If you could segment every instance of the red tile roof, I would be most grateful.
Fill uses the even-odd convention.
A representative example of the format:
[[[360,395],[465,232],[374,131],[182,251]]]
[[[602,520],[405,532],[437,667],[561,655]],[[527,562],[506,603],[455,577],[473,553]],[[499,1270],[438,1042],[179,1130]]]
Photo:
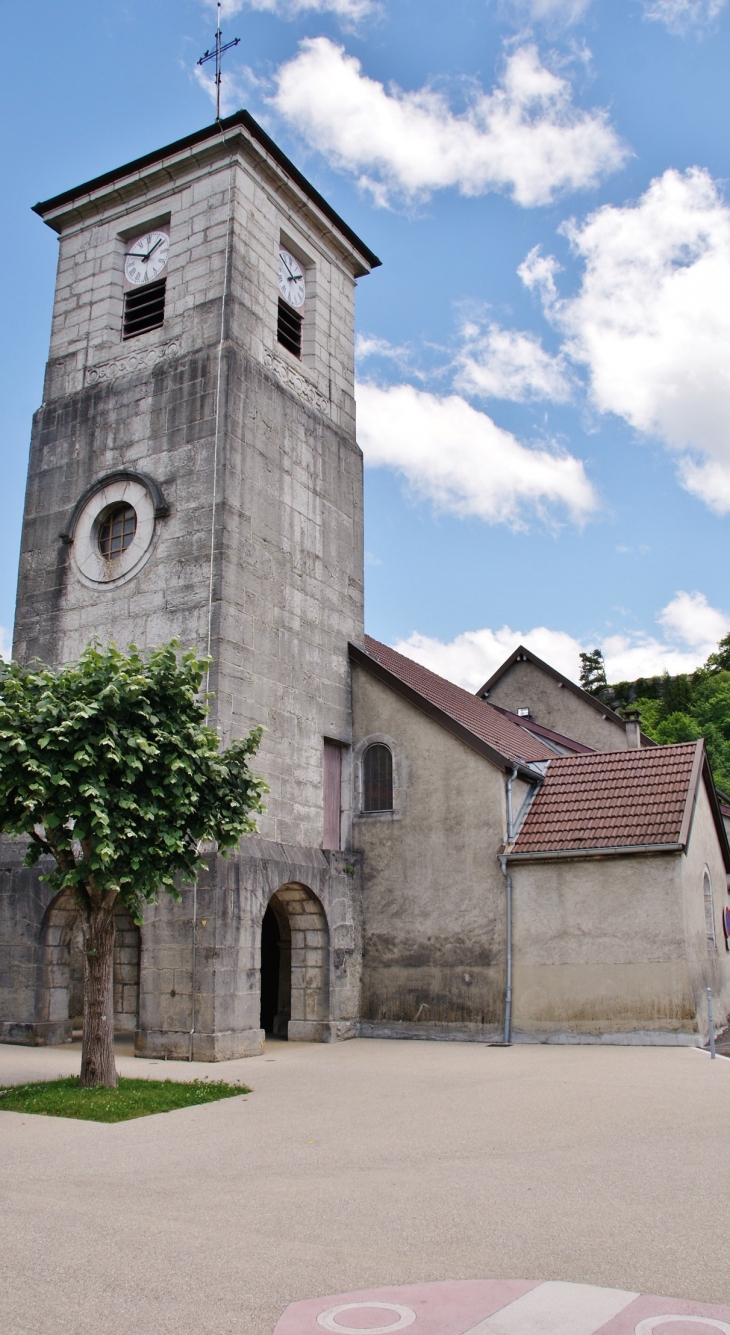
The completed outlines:
[[[687,818],[704,760],[704,743],[693,742],[669,746],[558,757],[551,762],[512,850],[515,854],[546,853],[561,850],[607,849],[681,843],[688,837]]]
[[[547,747],[534,735],[513,722],[489,704],[369,636],[365,636],[364,644],[368,655],[399,680],[462,727],[510,761],[530,763],[554,759],[556,753]]]

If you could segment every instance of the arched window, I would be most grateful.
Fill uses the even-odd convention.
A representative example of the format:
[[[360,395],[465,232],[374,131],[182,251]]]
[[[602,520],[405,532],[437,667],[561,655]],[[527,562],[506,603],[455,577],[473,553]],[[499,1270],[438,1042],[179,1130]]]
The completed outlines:
[[[363,759],[363,811],[368,812],[393,811],[393,761],[390,749],[382,744],[373,744],[366,749]]]
[[[703,883],[705,918],[707,945],[708,949],[714,951],[716,943],[714,913],[714,905],[712,887],[709,872],[706,867],[704,874]]]

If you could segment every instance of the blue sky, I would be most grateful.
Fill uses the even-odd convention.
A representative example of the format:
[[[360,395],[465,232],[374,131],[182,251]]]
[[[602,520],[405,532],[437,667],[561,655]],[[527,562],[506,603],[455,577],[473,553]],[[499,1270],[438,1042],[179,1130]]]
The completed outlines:
[[[367,629],[465,685],[477,686],[521,638],[575,677],[580,647],[603,646],[612,678],[693,667],[730,626],[726,557],[730,501],[730,213],[725,192],[729,161],[730,2],[724,0],[439,0],[225,0],[224,34],[243,38],[227,59],[226,111],[245,104],[382,259],[383,267],[358,286],[359,436],[366,458]],[[3,7],[3,49],[12,54],[2,87],[2,357],[4,523],[0,537],[0,626],[11,628],[30,420],[41,399],[57,249],[55,236],[29,211],[31,204],[211,122],[210,90],[196,76],[195,59],[212,40],[216,8],[202,0],[46,3]]]

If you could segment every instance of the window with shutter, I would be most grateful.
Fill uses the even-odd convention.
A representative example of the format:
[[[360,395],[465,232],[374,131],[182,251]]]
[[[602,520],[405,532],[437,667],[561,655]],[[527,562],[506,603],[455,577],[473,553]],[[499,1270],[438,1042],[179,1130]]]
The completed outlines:
[[[365,752],[363,759],[363,811],[372,812],[393,810],[393,762],[391,750],[385,745],[378,743],[370,746]]]

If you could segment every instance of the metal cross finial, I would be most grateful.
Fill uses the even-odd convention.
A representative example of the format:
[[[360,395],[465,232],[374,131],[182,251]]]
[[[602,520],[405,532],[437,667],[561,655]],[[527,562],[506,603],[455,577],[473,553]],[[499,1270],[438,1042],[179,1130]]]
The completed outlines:
[[[221,74],[221,59],[224,52],[239,44],[241,39],[238,37],[222,45],[221,18],[221,5],[220,0],[217,5],[218,17],[217,30],[215,36],[215,49],[207,50],[197,63],[202,66],[209,60],[215,60],[216,108],[216,120],[220,122]]]

